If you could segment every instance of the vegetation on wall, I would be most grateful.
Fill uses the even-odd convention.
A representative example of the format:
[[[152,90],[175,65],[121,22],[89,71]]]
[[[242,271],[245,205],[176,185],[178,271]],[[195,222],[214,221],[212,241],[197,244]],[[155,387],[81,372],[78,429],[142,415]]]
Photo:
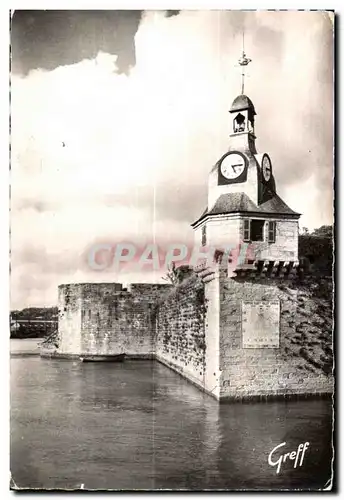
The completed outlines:
[[[288,283],[289,288],[298,290],[298,296],[297,313],[295,317],[296,329],[295,335],[290,338],[286,351],[299,360],[298,368],[306,372],[312,372],[328,375],[332,373],[333,367],[333,296],[334,290],[332,277],[333,273],[333,255],[334,249],[333,226],[324,225],[311,232],[306,228],[302,228],[299,238],[299,257],[301,272],[299,281]]]
[[[298,363],[297,367],[306,373],[310,372],[328,375],[332,373],[333,365],[333,337],[332,280],[311,276],[304,282],[290,282],[285,290],[288,294],[297,289],[297,304],[296,313],[294,317],[290,319],[290,326],[295,326],[295,333],[286,339],[285,353],[297,359]]]
[[[307,228],[304,227],[299,237],[299,255],[300,267],[302,267],[307,274],[313,274],[327,276],[332,276],[333,258],[333,230],[332,226],[322,226],[310,233]]]
[[[173,261],[171,265],[169,266],[165,277],[163,277],[163,280],[168,282],[169,283],[174,285],[178,284],[182,282],[193,274],[193,271],[191,266],[187,265],[181,265],[177,267],[176,266],[175,262]]]

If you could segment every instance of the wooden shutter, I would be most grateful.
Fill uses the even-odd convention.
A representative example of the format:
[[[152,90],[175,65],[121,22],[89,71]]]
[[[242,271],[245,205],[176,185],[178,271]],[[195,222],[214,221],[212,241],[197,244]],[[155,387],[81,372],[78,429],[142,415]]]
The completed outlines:
[[[250,241],[250,222],[252,222],[248,219],[244,219],[244,238],[243,236],[244,241]]]
[[[202,246],[206,246],[207,242],[206,244],[206,225],[205,225],[203,226],[202,227]]]
[[[275,243],[276,237],[276,222],[274,221],[269,221],[268,224],[268,242],[271,243]]]

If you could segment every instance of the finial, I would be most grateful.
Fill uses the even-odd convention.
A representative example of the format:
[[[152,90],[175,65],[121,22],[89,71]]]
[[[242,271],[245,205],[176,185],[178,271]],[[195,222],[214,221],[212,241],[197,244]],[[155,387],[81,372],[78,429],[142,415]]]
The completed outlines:
[[[239,58],[238,62],[239,64],[242,68],[242,89],[241,93],[244,94],[244,88],[245,70],[245,66],[247,66],[251,61],[251,59],[247,58],[246,54],[244,50],[244,30],[243,32],[243,41],[242,56]]]

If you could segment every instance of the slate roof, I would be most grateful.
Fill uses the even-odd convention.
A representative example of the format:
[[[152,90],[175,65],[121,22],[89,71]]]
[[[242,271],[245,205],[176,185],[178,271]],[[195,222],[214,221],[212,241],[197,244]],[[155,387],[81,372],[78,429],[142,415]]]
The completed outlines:
[[[232,193],[222,194],[217,200],[214,206],[209,211],[207,207],[201,216],[201,217],[192,224],[191,225],[195,225],[207,216],[234,213],[243,213],[287,215],[298,217],[301,215],[294,211],[276,194],[269,200],[258,206],[248,197],[246,193],[240,192],[238,193]]]
[[[241,94],[235,98],[230,109],[231,113],[233,111],[240,111],[246,109],[252,109],[253,113],[256,114],[254,106],[250,98],[243,94]]]

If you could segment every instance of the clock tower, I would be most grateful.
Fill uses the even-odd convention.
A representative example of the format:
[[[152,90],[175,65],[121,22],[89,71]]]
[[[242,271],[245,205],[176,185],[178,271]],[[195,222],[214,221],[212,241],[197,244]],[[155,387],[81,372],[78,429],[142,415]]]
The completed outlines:
[[[249,264],[270,263],[275,266],[289,264],[296,265],[298,261],[298,221],[300,214],[292,210],[277,194],[273,171],[274,167],[268,152],[259,153],[256,148],[255,121],[257,115],[252,100],[243,93],[245,87],[242,83],[242,93],[235,98],[230,108],[230,130],[228,148],[213,167],[209,174],[207,207],[199,218],[191,225],[195,231],[195,245],[219,248],[240,248],[244,242],[248,249],[244,264]],[[244,52],[238,64],[245,67],[250,61]]]

